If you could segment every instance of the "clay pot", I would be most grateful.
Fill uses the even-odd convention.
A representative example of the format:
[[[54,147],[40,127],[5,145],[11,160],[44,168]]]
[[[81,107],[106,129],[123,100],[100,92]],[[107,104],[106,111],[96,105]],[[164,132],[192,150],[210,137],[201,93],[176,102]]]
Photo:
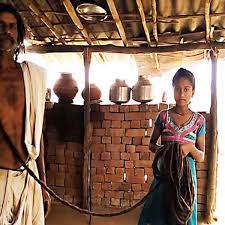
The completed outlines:
[[[90,101],[100,100],[101,96],[101,90],[95,85],[97,84],[90,84]],[[86,88],[84,88],[81,94],[83,98],[84,99],[85,99],[86,93]]]
[[[61,73],[61,77],[58,79],[54,85],[53,90],[55,94],[56,94],[59,99],[59,103],[72,103],[78,91],[77,83],[74,78],[73,78],[71,73]]]

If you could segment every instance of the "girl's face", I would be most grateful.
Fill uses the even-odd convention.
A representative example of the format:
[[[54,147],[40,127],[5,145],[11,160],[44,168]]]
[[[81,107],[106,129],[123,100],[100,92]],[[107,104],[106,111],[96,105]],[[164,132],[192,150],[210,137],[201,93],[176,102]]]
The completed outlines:
[[[174,88],[174,98],[178,106],[184,106],[188,105],[190,101],[194,94],[194,91],[191,82],[186,78],[181,78],[177,81],[176,82]]]

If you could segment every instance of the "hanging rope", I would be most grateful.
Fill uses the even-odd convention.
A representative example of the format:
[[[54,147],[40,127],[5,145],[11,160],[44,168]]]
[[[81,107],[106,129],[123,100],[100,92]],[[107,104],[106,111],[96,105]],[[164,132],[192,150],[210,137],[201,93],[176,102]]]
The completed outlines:
[[[118,212],[110,213],[99,213],[87,210],[88,209],[83,209],[73,204],[72,204],[58,196],[57,194],[42,181],[38,178],[35,174],[26,164],[20,156],[16,148],[12,142],[10,138],[4,129],[1,123],[0,124],[0,129],[9,147],[13,152],[18,160],[21,164],[34,179],[34,180],[40,184],[42,188],[43,188],[53,197],[66,206],[67,206],[81,213],[90,215],[94,216],[105,217],[109,217],[118,216],[126,213],[131,211],[145,202],[145,201],[152,192],[158,187],[159,183],[159,181],[152,190],[148,192],[149,193],[142,198],[142,199],[132,206],[128,208]]]
[[[170,205],[169,209],[171,213],[175,218],[178,225],[186,225],[192,213],[194,205],[194,199],[195,197],[193,181],[191,174],[191,172],[187,158],[182,156],[182,151],[178,142],[174,142],[164,146],[158,150],[156,154],[152,165],[154,177],[158,180],[165,180],[169,183],[169,187],[168,194],[170,198]]]

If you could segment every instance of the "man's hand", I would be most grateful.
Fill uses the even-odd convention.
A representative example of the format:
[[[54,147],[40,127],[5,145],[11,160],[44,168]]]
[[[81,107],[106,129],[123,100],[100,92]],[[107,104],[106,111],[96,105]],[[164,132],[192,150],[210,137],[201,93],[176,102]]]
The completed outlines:
[[[45,217],[46,219],[51,209],[51,198],[49,194],[46,190],[42,189],[43,200],[44,208]]]

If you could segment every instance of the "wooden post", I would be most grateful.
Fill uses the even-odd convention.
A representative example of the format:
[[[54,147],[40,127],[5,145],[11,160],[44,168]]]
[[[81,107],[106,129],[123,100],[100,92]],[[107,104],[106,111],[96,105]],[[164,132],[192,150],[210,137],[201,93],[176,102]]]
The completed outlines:
[[[211,120],[211,128],[210,141],[211,139],[210,147],[211,145],[210,150],[208,154],[208,171],[207,188],[207,192],[206,211],[206,220],[209,224],[210,223],[214,222],[213,218],[213,214],[215,209],[216,193],[216,187],[217,167],[218,145],[218,139],[217,118],[217,52],[211,49],[210,53],[212,69],[211,78],[211,106],[210,110]]]
[[[92,131],[93,131],[91,122],[90,121],[90,94],[89,75],[89,71],[91,59],[91,52],[89,48],[84,49],[84,57],[85,77],[85,87],[86,91],[84,105],[84,154],[83,175],[83,207],[89,210],[91,210],[91,153],[90,148],[92,136]],[[91,224],[91,215],[89,219],[89,224]]]

